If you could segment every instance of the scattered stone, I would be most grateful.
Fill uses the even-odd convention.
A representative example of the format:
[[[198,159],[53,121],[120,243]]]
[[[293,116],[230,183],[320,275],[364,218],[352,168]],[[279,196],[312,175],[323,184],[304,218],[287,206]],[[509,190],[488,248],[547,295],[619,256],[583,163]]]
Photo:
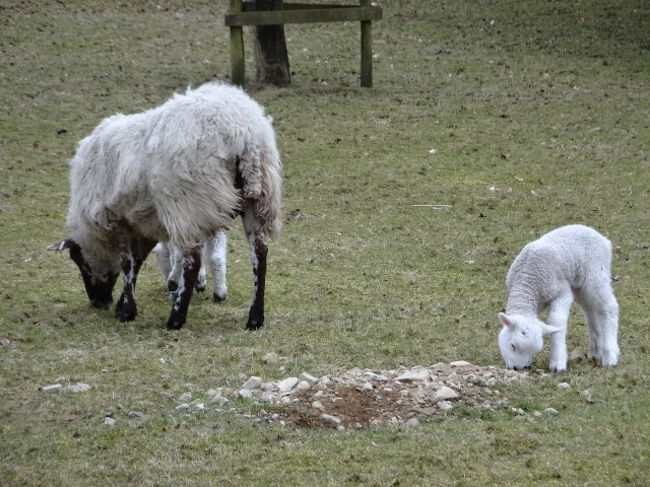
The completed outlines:
[[[369,382],[365,382],[360,386],[356,388],[361,391],[366,391],[373,390],[374,388],[374,386]]]
[[[262,382],[263,384],[262,378],[256,376],[252,376],[242,385],[242,389],[246,389],[251,390],[258,389],[262,386]]]
[[[92,413],[84,413],[81,415],[81,419],[84,420],[94,417]]]
[[[466,361],[460,360],[458,361],[454,361],[449,363],[449,366],[455,367],[459,367],[472,366],[472,364]]]
[[[205,410],[205,406],[204,403],[197,403],[196,406],[197,409],[202,411]]]
[[[585,400],[588,404],[592,404],[596,401],[592,398],[592,393],[590,389],[589,389],[582,391],[582,393],[581,393]]]
[[[389,379],[388,377],[382,374],[378,374],[373,372],[365,372],[367,373],[363,374],[372,380],[377,381],[388,381]]]
[[[7,338],[3,338],[5,337],[1,338],[0,339],[0,346],[7,346],[12,342]]]
[[[566,382],[562,382],[557,384],[557,388],[561,390],[567,390],[571,388],[570,384],[569,384]]]
[[[425,367],[417,366],[405,372],[396,378],[395,380],[400,381],[421,381],[427,379],[429,376],[429,372]]]
[[[143,418],[143,416],[144,416],[142,412],[135,411],[131,411],[126,415],[130,418]]]
[[[435,397],[441,400],[454,399],[458,398],[459,394],[449,387],[445,386],[443,386],[438,389],[437,389],[435,393]]]
[[[326,421],[339,425],[342,422],[340,418],[336,416],[324,413],[319,416]]]
[[[278,390],[282,393],[286,393],[288,392],[296,386],[299,381],[298,378],[294,377],[290,377],[281,381],[277,384]]]
[[[179,396],[179,401],[187,401],[191,399],[192,398],[192,394],[191,392],[187,392],[182,394]]]
[[[555,409],[549,407],[544,410],[544,413],[552,415],[556,415],[560,413]]]
[[[190,408],[189,404],[187,403],[182,403],[176,407],[176,410],[186,410]]]
[[[109,426],[113,426],[115,425],[117,421],[114,419],[108,416],[104,418],[103,424]]]
[[[319,382],[319,379],[306,372],[304,372],[300,374],[299,378],[301,381],[305,381],[309,383],[311,385],[313,385]]]
[[[73,384],[66,387],[65,386],[65,390],[76,393],[81,392],[85,392],[91,389],[91,386],[87,384],[83,383],[76,383],[78,384]]]
[[[172,394],[168,392],[164,391],[160,393],[161,397],[169,400],[174,398],[173,394]]]
[[[312,404],[312,408],[320,410],[323,410],[324,408],[323,404],[319,401],[314,401]]]
[[[443,411],[446,411],[451,409],[454,407],[453,404],[447,401],[441,401],[437,403],[438,408]]]
[[[267,365],[270,364],[277,363],[280,359],[277,353],[274,352],[270,352],[263,356],[262,358],[262,362]]]
[[[219,407],[223,407],[224,406],[228,403],[230,402],[229,399],[223,396],[219,395],[213,395],[215,396],[211,396],[211,401],[215,402]]]
[[[312,386],[313,385],[309,382],[305,380],[300,380],[296,386],[296,390],[299,391],[310,389]]]
[[[405,427],[410,428],[416,427],[420,425],[420,421],[416,418],[412,418],[407,421],[404,424]]]
[[[242,398],[249,399],[253,398],[254,394],[254,393],[252,390],[248,389],[240,389],[238,392],[238,396]]]
[[[58,390],[62,388],[63,387],[62,384],[58,383],[54,384],[53,384],[41,387],[40,390],[46,392],[50,392]]]

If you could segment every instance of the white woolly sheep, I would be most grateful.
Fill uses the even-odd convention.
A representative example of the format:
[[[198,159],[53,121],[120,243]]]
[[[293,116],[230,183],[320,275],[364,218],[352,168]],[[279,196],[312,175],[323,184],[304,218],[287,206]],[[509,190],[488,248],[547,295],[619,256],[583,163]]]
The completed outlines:
[[[189,304],[199,271],[201,258],[200,245],[218,232],[229,228],[237,216],[241,216],[251,249],[254,277],[253,299],[246,328],[257,329],[264,324],[264,297],[267,250],[267,239],[276,237],[281,229],[281,163],[270,118],[265,117],[263,108],[238,88],[215,82],[176,95],[159,107],[133,115],[117,114],[102,121],[88,138],[83,139],[70,163],[71,198],[67,220],[72,236],[47,248],[51,250],[69,250],[70,256],[79,268],[89,300],[94,307],[107,309],[112,300],[112,291],[120,268],[124,275],[124,289],[114,310],[120,321],[132,321],[137,313],[134,293],[138,270],[157,241],[169,242],[183,253],[183,287],[179,289],[166,327],[178,330],[185,323]]]
[[[554,230],[526,245],[513,262],[507,275],[506,282],[509,292],[506,313],[499,313],[499,319],[503,325],[498,340],[501,353],[508,368],[523,368],[532,364],[533,356],[543,348],[543,336],[550,335],[550,368],[553,372],[566,370],[568,360],[566,338],[569,314],[574,298],[583,311],[588,325],[589,337],[589,356],[600,360],[604,367],[617,365],[620,350],[617,343],[618,321],[618,305],[612,290],[610,272],[612,247],[610,241],[592,228],[581,225],[569,225]],[[540,320],[537,315],[548,308],[546,323]]]
[[[213,282],[213,298],[215,302],[224,301],[227,297],[227,284],[226,280],[227,268],[227,238],[225,232],[220,231],[213,237],[209,238],[202,248],[202,259],[201,266],[195,287],[198,292],[204,291],[207,285],[206,261],[209,265]],[[171,292],[171,299],[175,300],[178,288],[183,287],[182,266],[183,253],[168,242],[159,242],[152,251],[155,255],[159,266],[167,283],[168,288]]]

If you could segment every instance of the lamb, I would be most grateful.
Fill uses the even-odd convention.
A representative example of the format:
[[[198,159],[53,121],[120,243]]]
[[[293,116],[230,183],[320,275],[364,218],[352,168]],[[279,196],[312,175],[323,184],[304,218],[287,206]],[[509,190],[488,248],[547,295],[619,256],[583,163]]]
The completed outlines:
[[[167,323],[169,329],[180,329],[186,321],[188,308],[201,265],[201,245],[218,232],[229,228],[237,216],[241,216],[251,251],[254,277],[253,298],[246,328],[252,330],[263,326],[267,241],[280,233],[282,225],[281,198],[282,185],[281,172],[282,168],[271,120],[264,115],[264,109],[238,88],[217,82],[212,82],[176,95],[159,107],[141,113],[129,115],[117,114],[102,121],[89,136],[82,140],[70,164],[71,199],[66,221],[73,235],[47,248],[59,251],[67,249],[80,271],[87,295],[93,307],[107,309],[112,300],[112,292],[120,269],[124,276],[124,288],[114,311],[120,321],[132,321],[136,316],[135,287],[139,269],[149,253],[159,241],[168,242],[182,253],[182,280]]]
[[[198,292],[204,291],[207,285],[207,278],[205,266],[205,262],[209,262],[213,283],[213,298],[215,302],[224,301],[227,297],[227,285],[226,281],[227,267],[227,237],[223,231],[219,231],[214,237],[209,238],[202,248],[202,263],[195,287]],[[168,287],[171,292],[171,299],[175,300],[179,286],[183,288],[182,273],[182,253],[176,248],[167,242],[159,242],[152,251],[155,255],[160,268],[167,282]]]
[[[616,366],[619,356],[617,337],[619,308],[611,287],[610,274],[612,245],[609,240],[592,228],[581,225],[568,225],[554,230],[526,245],[511,265],[506,280],[509,295],[505,313],[500,313],[499,318],[503,326],[499,334],[498,341],[501,353],[507,367],[516,369],[530,366],[534,355],[543,348],[543,336],[550,335],[550,369],[557,372],[566,370],[568,360],[566,338],[569,313],[574,298],[583,311],[588,325],[589,335],[589,356],[600,360],[604,367]],[[538,319],[538,314],[548,308],[546,323]]]

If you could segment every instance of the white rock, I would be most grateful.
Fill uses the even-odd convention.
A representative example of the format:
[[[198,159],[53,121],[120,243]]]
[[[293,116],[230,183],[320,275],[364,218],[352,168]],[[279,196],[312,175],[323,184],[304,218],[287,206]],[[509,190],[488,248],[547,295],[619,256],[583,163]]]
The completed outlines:
[[[198,403],[197,405],[196,403],[196,408],[200,410],[205,410],[205,405],[202,403]]]
[[[280,358],[279,357],[277,353],[273,352],[269,352],[263,357],[262,358],[262,362],[265,364],[270,364],[278,362]]]
[[[299,381],[298,378],[294,377],[289,377],[277,383],[278,390],[282,393],[285,393],[290,391],[292,389],[297,385]]]
[[[372,372],[365,372],[367,373],[363,374],[372,380],[377,381],[387,381],[390,379],[385,375]]]
[[[557,388],[562,390],[566,390],[570,389],[571,385],[566,382],[562,382],[557,384]]]
[[[411,369],[403,373],[394,380],[401,381],[407,381],[424,380],[429,377],[429,372],[427,369],[418,366]]]
[[[438,408],[444,411],[452,409],[454,407],[453,404],[447,401],[441,401],[437,403]]]
[[[559,413],[556,409],[552,408],[549,407],[544,410],[545,413],[553,415],[559,414]]]
[[[301,381],[305,381],[311,384],[311,385],[316,384],[319,380],[319,379],[306,372],[304,372],[299,375],[299,378]]]
[[[298,390],[298,391],[310,389],[312,386],[313,385],[309,382],[305,380],[300,380],[296,386],[296,390]]]
[[[436,398],[441,400],[454,399],[459,397],[458,393],[456,392],[452,389],[446,386],[443,386],[436,390],[435,395]]]
[[[117,421],[114,419],[110,417],[105,417],[103,423],[104,425],[113,426],[115,425]]]
[[[404,423],[404,426],[410,428],[419,426],[420,422],[417,418],[412,418],[410,419]]]
[[[191,392],[187,392],[182,394],[178,397],[179,401],[187,401],[191,399],[192,398],[192,394]]]
[[[466,361],[460,360],[458,361],[454,361],[449,363],[449,365],[453,367],[472,366],[472,364]]]
[[[312,402],[312,407],[315,409],[323,410],[324,408],[323,404],[319,401],[316,401]]]
[[[45,386],[42,386],[40,389],[45,392],[50,392],[55,391],[62,388],[63,386],[59,383],[55,384],[53,384]]]
[[[261,385],[262,390],[269,392],[277,390],[277,384],[274,382],[266,382]]]
[[[324,413],[321,416],[321,418],[325,420],[335,424],[339,424],[342,422],[341,419],[336,416]]]
[[[141,418],[144,416],[142,412],[134,411],[130,411],[127,416],[130,418]]]
[[[374,388],[374,386],[369,382],[365,382],[360,386],[356,388],[360,391],[364,391],[373,390]]]
[[[238,394],[238,396],[242,398],[249,399],[253,398],[255,392],[249,389],[240,389],[237,394]]]
[[[324,395],[324,391],[323,390],[319,390],[315,393],[314,393],[313,397],[319,398],[323,396]]]
[[[251,390],[257,389],[261,387],[263,382],[261,377],[253,376],[252,376],[242,385],[242,389],[246,389]]]
[[[76,383],[78,384],[73,384],[66,387],[65,390],[76,393],[79,392],[85,392],[91,389],[91,386],[87,384],[83,383]]]
[[[12,342],[7,338],[1,338],[0,341],[0,346],[7,346]]]
[[[189,409],[190,405],[186,403],[182,403],[176,407],[176,410],[185,410]]]
[[[210,390],[206,391],[206,396],[212,398],[216,396],[221,396],[220,391],[219,391],[215,389],[208,389]]]

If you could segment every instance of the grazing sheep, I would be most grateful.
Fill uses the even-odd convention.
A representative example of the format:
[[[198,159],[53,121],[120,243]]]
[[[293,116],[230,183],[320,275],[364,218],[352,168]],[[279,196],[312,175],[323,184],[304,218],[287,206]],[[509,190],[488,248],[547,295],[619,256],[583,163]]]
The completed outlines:
[[[226,281],[227,265],[227,237],[223,231],[219,231],[214,237],[209,238],[202,248],[202,260],[201,267],[195,287],[198,292],[204,291],[207,285],[207,277],[205,262],[209,263],[213,282],[213,299],[217,302],[224,301],[227,297],[227,285]],[[159,242],[152,251],[155,255],[160,268],[165,278],[173,300],[175,300],[178,288],[183,287],[182,274],[182,253],[168,242]]]
[[[201,259],[200,245],[218,232],[229,228],[237,216],[241,216],[251,249],[254,277],[253,299],[246,328],[257,329],[263,325],[267,240],[278,235],[281,229],[281,163],[270,118],[265,117],[263,108],[238,88],[219,83],[208,83],[182,94],[177,94],[161,106],[142,113],[130,115],[117,114],[102,121],[89,137],[82,140],[70,164],[71,198],[67,220],[72,236],[47,248],[51,250],[69,250],[70,256],[79,268],[89,300],[94,307],[106,309],[112,301],[112,291],[120,269],[124,276],[124,288],[114,311],[121,321],[132,321],[137,313],[134,293],[138,272],[147,255],[159,241],[168,242],[182,253],[183,284],[178,290],[166,327],[179,330],[185,322],[190,299],[198,277]]]
[[[506,282],[509,292],[506,313],[499,313],[499,319],[504,326],[500,332],[498,341],[501,353],[508,368],[522,368],[531,365],[534,355],[543,348],[543,336],[550,335],[550,370],[555,371],[565,371],[567,366],[566,334],[570,309],[574,298],[584,312],[589,332],[589,356],[597,358],[605,367],[614,366],[618,363],[619,349],[617,341],[618,319],[618,305],[613,293],[610,281],[611,252],[612,248],[610,241],[593,229],[582,225],[569,225],[554,230],[526,245],[513,262],[507,275]],[[546,323],[538,319],[538,314],[548,308]]]

